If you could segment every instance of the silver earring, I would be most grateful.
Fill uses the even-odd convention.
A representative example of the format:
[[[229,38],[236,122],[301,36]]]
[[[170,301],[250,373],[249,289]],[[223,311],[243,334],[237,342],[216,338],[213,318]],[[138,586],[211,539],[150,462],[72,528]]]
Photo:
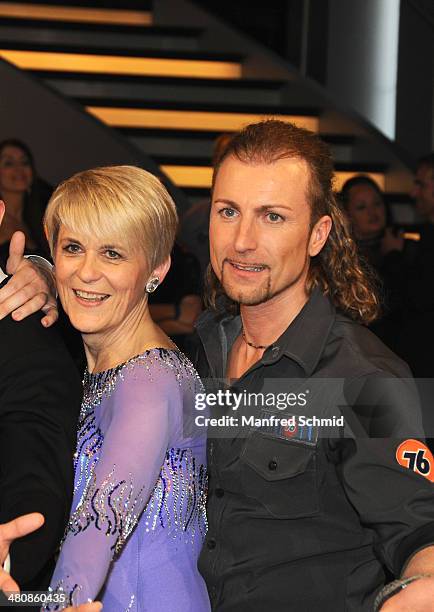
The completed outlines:
[[[151,278],[146,285],[146,292],[149,293],[153,293],[157,288],[160,282],[160,280],[158,276]]]

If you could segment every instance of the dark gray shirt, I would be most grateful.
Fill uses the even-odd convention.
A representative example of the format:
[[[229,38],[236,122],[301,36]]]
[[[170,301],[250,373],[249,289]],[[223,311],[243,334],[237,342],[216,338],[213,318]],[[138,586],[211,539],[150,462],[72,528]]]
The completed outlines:
[[[213,609],[222,612],[251,612],[300,610],[330,612],[371,610],[376,594],[386,581],[400,574],[407,560],[419,549],[434,543],[434,489],[427,477],[434,468],[427,448],[420,441],[420,453],[402,457],[405,450],[415,450],[405,439],[421,439],[422,431],[418,401],[408,368],[368,330],[337,312],[329,299],[316,289],[301,312],[278,340],[264,354],[230,389],[237,394],[293,393],[297,400],[284,410],[262,403],[252,407],[246,400],[236,412],[237,416],[293,416],[297,426],[239,424],[209,429],[208,459],[210,476],[208,509],[209,531],[198,566],[207,583]],[[240,317],[206,312],[196,326],[201,343],[197,358],[197,369],[210,390],[216,389],[216,380],[224,378],[228,353],[241,328]],[[300,416],[330,419],[331,426],[300,426]],[[235,414],[233,408],[218,407],[214,415]]]

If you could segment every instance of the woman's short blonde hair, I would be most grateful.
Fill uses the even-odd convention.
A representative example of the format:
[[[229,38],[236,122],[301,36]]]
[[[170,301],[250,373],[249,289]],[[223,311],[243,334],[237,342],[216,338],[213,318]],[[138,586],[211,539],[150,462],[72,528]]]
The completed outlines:
[[[61,225],[65,226],[72,231],[105,240],[127,242],[132,249],[143,252],[151,270],[162,263],[169,256],[173,246],[178,220],[175,204],[165,188],[156,176],[140,168],[126,165],[95,168],[78,173],[61,183],[54,192],[47,207],[44,219],[45,229],[53,258]]]

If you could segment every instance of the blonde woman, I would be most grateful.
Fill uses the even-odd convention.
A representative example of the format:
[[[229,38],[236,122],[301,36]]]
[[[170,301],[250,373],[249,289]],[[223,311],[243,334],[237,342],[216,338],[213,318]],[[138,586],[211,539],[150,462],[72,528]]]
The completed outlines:
[[[158,179],[140,168],[122,166],[95,169],[79,173],[59,186],[53,195],[46,211],[45,223],[55,265],[58,292],[64,309],[72,324],[82,334],[87,360],[87,369],[84,376],[84,393],[75,458],[75,488],[70,518],[51,586],[54,591],[66,591],[68,603],[76,605],[96,599],[102,601],[105,612],[125,610],[200,612],[209,610],[207,591],[196,564],[206,529],[205,508],[206,486],[205,432],[194,432],[194,395],[201,385],[193,366],[151,319],[148,308],[148,295],[163,281],[169,267],[177,220],[174,203]]]

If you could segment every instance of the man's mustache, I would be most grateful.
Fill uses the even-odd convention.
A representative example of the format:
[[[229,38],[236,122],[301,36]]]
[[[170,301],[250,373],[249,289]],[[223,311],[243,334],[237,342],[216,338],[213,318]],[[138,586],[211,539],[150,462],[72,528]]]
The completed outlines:
[[[222,269],[225,263],[227,263],[237,265],[255,267],[260,267],[266,269],[270,269],[269,265],[263,262],[251,261],[236,259],[225,257],[222,263]]]

